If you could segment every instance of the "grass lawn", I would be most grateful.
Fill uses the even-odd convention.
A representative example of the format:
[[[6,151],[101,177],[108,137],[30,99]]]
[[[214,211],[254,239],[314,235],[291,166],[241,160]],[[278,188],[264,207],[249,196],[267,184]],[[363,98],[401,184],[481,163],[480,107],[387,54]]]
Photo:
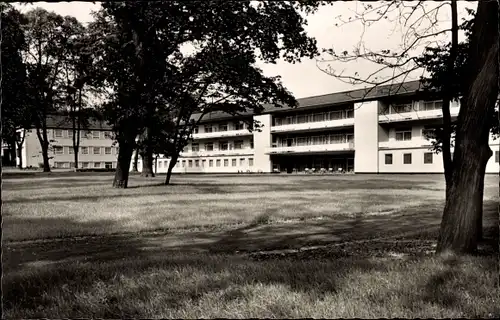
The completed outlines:
[[[498,275],[498,176],[486,176],[484,232],[489,241],[482,244],[480,254],[473,257],[438,257],[432,255],[443,206],[444,184],[442,175],[355,176],[197,175],[174,176],[172,186],[161,186],[164,177],[148,179],[132,175],[128,190],[111,189],[111,174],[64,174],[4,175],[2,188],[3,212],[3,275],[4,316],[9,318],[66,317],[213,318],[359,317],[364,318],[393,317],[500,317]]]

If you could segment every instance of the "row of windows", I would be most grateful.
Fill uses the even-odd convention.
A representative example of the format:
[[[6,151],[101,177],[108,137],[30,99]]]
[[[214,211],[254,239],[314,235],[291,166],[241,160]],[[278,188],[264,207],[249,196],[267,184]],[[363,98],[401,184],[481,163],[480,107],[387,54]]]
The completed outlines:
[[[81,130],[80,137],[88,139],[113,139],[111,131],[102,131],[92,130],[94,131]],[[56,129],[55,128],[54,133],[55,138],[73,138],[73,130],[71,129],[66,130],[60,129]]]
[[[227,150],[236,150],[243,149],[244,144],[244,140],[236,140],[231,143],[228,141],[220,141],[218,144],[218,150],[224,151]],[[204,151],[214,151],[214,145],[213,141],[208,143],[204,143],[203,146],[204,147]],[[191,150],[192,152],[196,152],[200,151],[200,144],[198,143],[192,143],[191,146]],[[187,147],[182,151],[185,152],[189,152],[188,147]],[[250,148],[253,149],[253,142],[250,142]]]
[[[221,132],[228,131],[230,128],[228,123],[221,123],[217,125],[213,124],[208,124],[204,125],[204,133]],[[243,121],[239,121],[234,123],[232,128],[230,129],[232,130],[243,130],[245,129],[245,125]],[[195,126],[194,132],[195,134],[199,133],[199,128]]]
[[[425,101],[422,103],[415,103],[412,101],[401,103],[394,104],[382,112],[382,114],[391,114],[406,113],[416,111],[423,111],[438,110],[442,109],[442,100],[437,100],[433,101]]]
[[[426,152],[428,153],[424,153],[424,164],[432,164],[433,162],[433,153],[431,152]],[[411,164],[412,162],[412,154],[410,153],[404,153],[403,156],[403,164]],[[389,153],[385,153],[385,165],[389,165],[393,164],[393,154]],[[499,151],[495,151],[495,163],[499,163],[500,157],[500,153]],[[453,160],[453,152],[451,156]]]
[[[327,121],[345,119],[350,118],[354,118],[354,109],[349,109],[345,110],[341,110],[328,112],[291,116],[280,118],[275,118],[275,126],[287,125],[292,124],[300,124],[305,123]]]
[[[279,139],[277,143],[272,145],[274,147],[276,146],[283,147],[304,146],[309,145],[333,144],[344,143],[349,143],[354,141],[354,134],[333,134],[331,135],[325,135],[308,137],[286,138]]]
[[[106,169],[116,168],[116,162],[79,162],[79,167],[82,168],[108,168]],[[74,168],[75,166],[75,162],[54,162],[54,167],[57,168]]]
[[[424,153],[424,164],[432,164],[433,162],[433,153],[431,152],[426,152],[428,153]],[[403,156],[403,164],[411,164],[412,162],[412,153],[404,153]],[[388,165],[392,165],[393,163],[393,154],[391,153],[386,153],[385,156],[385,164]]]
[[[395,135],[396,141],[410,141],[412,138],[412,128],[401,128],[395,130]],[[422,137],[427,138],[433,138],[435,137],[435,133],[434,129],[422,129]]]
[[[206,159],[184,160],[180,160],[176,163],[176,167],[180,167],[184,168],[189,167],[189,168],[196,167],[208,167],[215,167],[222,167],[220,166],[229,167],[231,163],[232,168],[233,167],[239,166],[244,166],[248,165],[249,167],[253,166],[254,162],[254,158],[234,158],[232,159]],[[158,165],[159,168],[163,168],[161,162],[159,162]],[[167,162],[166,160],[164,166],[167,167]]]
[[[117,154],[118,152],[118,148],[114,147],[80,147],[79,149],[79,153],[82,154],[87,154],[100,155],[102,154],[107,155],[111,155],[112,153]],[[74,154],[74,150],[73,146],[53,146],[54,154]]]

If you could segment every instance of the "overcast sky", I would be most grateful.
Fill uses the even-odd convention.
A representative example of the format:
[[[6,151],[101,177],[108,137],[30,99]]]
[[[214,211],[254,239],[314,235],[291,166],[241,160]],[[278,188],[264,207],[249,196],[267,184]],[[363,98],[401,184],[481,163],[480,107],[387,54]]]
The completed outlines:
[[[354,16],[354,12],[364,12],[361,2],[338,2],[320,8],[318,12],[307,17],[308,23],[306,29],[310,36],[317,38],[319,48],[330,48],[334,47],[336,52],[350,51],[358,44],[363,33],[363,24],[358,21],[339,26],[334,26],[341,23],[338,16],[345,20]],[[306,59],[299,64],[291,64],[282,61],[275,64],[259,64],[267,76],[281,75],[283,84],[298,98],[348,90],[366,86],[362,85],[353,86],[340,81],[318,69],[316,60]],[[365,30],[363,39],[365,47],[372,50],[383,49],[397,50],[403,45],[402,35],[407,33],[408,28],[396,21],[383,20],[375,23]],[[89,2],[61,2],[55,3],[37,2],[32,5],[16,5],[17,8],[24,12],[35,7],[41,7],[47,10],[63,15],[70,15],[85,23],[92,20],[91,11],[99,10],[100,4]],[[345,74],[353,75],[356,71],[363,77],[376,70],[376,66],[363,61],[355,61],[347,63],[334,63],[329,65],[338,72],[343,70]],[[450,21],[450,8],[447,4],[439,10],[437,30],[449,29]],[[464,7],[476,9],[476,2],[459,1],[459,23],[465,15]],[[441,3],[426,1],[426,10],[430,10]],[[375,2],[369,2],[373,7],[377,7],[381,3]],[[329,68],[326,63],[320,64],[323,69]],[[413,73],[413,78],[418,77],[422,72]],[[424,21],[419,30],[423,30],[426,26]],[[386,73],[381,75],[388,77],[393,73]],[[422,52],[423,45],[416,50]],[[423,16],[420,10],[417,18]],[[329,58],[326,54],[324,58]]]

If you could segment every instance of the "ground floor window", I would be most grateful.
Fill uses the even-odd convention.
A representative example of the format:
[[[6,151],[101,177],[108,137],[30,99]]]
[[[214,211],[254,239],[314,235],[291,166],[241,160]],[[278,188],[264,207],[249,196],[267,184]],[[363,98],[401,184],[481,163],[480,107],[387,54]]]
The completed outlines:
[[[213,167],[213,160],[209,160],[209,167]]]
[[[88,168],[89,166],[89,162],[82,162],[81,165],[82,168]]]
[[[233,167],[237,166],[237,159],[232,159],[232,165]]]
[[[499,151],[495,151],[495,162],[498,163],[499,163],[500,153]]]
[[[229,163],[229,160],[228,159],[224,159],[224,167],[228,167]]]
[[[112,162],[105,162],[105,168],[108,169],[112,169]]]
[[[99,162],[94,162],[94,168],[100,168],[101,167],[101,163]]]
[[[428,153],[424,153],[424,164],[432,164],[433,162],[433,154],[429,152]]]
[[[249,158],[249,166],[253,166],[254,159],[253,158]]]
[[[403,154],[403,163],[406,164],[411,164],[412,162],[412,154],[410,153],[407,153]]]
[[[385,154],[385,163],[386,165],[390,165],[393,164],[393,155],[391,154]]]

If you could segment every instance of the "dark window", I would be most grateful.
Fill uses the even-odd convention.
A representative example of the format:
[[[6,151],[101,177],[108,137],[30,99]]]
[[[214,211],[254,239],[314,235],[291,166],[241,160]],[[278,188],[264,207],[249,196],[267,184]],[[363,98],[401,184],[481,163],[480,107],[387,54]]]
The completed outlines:
[[[500,158],[499,160],[500,155],[499,154],[500,152],[499,151],[495,151],[495,162],[498,163],[499,163],[499,162]]]
[[[411,164],[412,160],[412,156],[411,153],[405,153],[407,154],[403,154],[403,163],[406,164]]]
[[[424,153],[424,164],[432,164],[433,162],[433,154],[430,152],[426,153]]]
[[[393,155],[391,154],[385,154],[385,164],[388,165],[393,164]]]

